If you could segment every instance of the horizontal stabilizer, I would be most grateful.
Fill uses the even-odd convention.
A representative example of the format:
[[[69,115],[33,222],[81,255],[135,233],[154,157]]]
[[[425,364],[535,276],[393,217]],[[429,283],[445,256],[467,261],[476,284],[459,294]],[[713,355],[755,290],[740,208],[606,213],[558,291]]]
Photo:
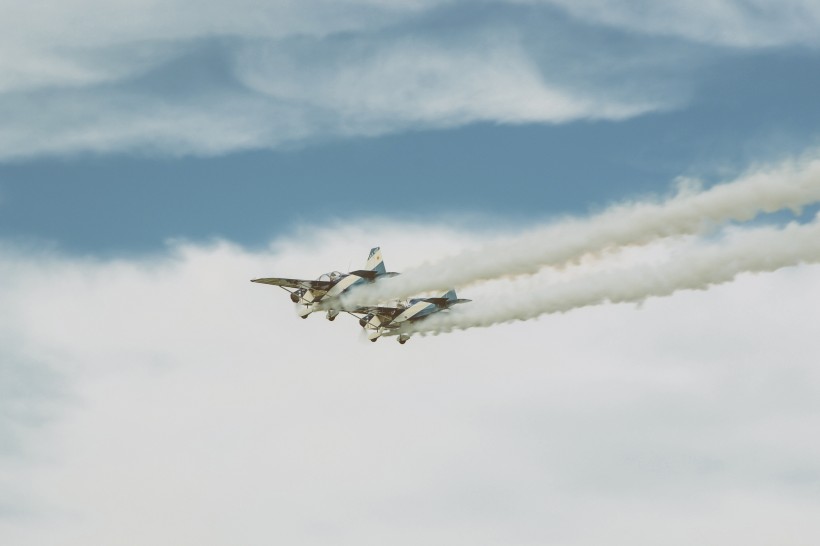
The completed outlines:
[[[373,281],[379,278],[388,277],[393,277],[399,274],[394,272],[389,272],[379,273],[378,271],[370,270],[356,270],[349,273],[368,280]]]
[[[358,270],[350,272],[351,275],[355,275],[362,278],[369,280],[375,280],[378,275],[377,271],[369,270]]]
[[[434,297],[432,298],[425,298],[423,301],[436,305],[440,307],[448,307],[456,304],[467,303],[473,301],[469,299],[451,299],[444,297]]]

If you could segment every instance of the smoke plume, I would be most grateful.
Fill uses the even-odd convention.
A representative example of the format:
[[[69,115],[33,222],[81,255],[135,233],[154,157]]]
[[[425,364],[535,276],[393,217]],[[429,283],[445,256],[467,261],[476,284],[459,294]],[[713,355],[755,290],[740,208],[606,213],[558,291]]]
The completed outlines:
[[[606,271],[583,275],[569,281],[555,284],[545,283],[536,278],[509,283],[506,291],[495,291],[491,297],[485,297],[470,304],[456,307],[447,313],[438,313],[403,330],[409,332],[430,332],[439,333],[475,327],[484,327],[506,322],[532,319],[545,314],[561,312],[604,303],[640,302],[650,297],[666,296],[681,290],[704,289],[717,284],[728,282],[743,273],[768,272],[794,265],[820,262],[820,215],[812,223],[804,225],[792,223],[781,229],[770,227],[734,230],[716,242],[691,241],[683,248],[676,251],[662,264]]]
[[[612,207],[590,218],[569,219],[510,239],[500,241],[406,271],[399,276],[353,290],[341,301],[346,308],[373,304],[421,293],[460,287],[487,280],[534,274],[546,266],[561,266],[575,262],[584,256],[627,245],[640,245],[670,236],[702,233],[713,230],[730,221],[748,221],[760,214],[790,209],[796,212],[803,206],[820,200],[820,159],[797,162],[787,162],[775,168],[754,173],[701,191],[685,186],[673,197],[665,201],[639,202]]]

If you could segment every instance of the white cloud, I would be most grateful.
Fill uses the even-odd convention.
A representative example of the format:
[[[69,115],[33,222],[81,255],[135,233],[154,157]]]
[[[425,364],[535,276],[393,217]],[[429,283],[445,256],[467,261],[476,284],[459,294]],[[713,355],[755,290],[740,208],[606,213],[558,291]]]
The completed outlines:
[[[277,49],[267,50],[258,46],[246,48],[240,56],[238,74],[243,82],[280,102],[317,111],[323,109],[333,112],[344,133],[359,134],[386,132],[408,126],[445,127],[480,121],[495,121],[504,123],[561,122],[582,118],[628,118],[661,106],[638,101],[632,104],[590,96],[549,83],[523,49],[515,44],[515,34],[478,39],[462,45],[426,43],[415,40],[398,41],[364,52],[359,51],[340,58],[333,56],[315,63],[312,71],[304,71],[303,59]]]
[[[807,45],[815,47],[820,43],[820,5],[812,0],[654,0],[646,1],[616,0],[511,0],[516,3],[557,5],[582,20],[648,34],[669,35],[700,42],[738,47],[764,47],[790,45]]]
[[[19,454],[0,459],[1,505],[0,533],[9,544],[268,544],[272,541],[293,544],[460,544],[689,544],[699,542],[814,544],[819,537],[817,485],[820,481],[818,338],[818,267],[803,266],[766,275],[747,276],[719,288],[648,301],[641,309],[626,305],[591,308],[529,322],[413,340],[403,347],[389,339],[373,344],[361,340],[352,318],[297,320],[284,292],[247,282],[251,277],[275,274],[313,276],[326,269],[358,268],[370,246],[381,243],[389,269],[397,271],[479,241],[457,229],[389,224],[377,242],[365,227],[309,232],[275,242],[268,251],[252,252],[224,243],[202,246],[178,243],[159,256],[98,261],[3,247],[0,289],[3,369],[26,375],[33,363],[59,377],[60,399],[49,408],[49,422],[21,426]]]

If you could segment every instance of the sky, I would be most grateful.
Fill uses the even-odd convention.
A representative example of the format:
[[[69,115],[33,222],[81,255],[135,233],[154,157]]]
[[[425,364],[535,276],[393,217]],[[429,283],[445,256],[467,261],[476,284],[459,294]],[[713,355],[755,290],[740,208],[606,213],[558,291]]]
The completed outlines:
[[[551,544],[558,545],[722,543],[812,545],[820,541],[820,402],[816,325],[820,316],[820,237],[815,237],[820,163],[820,4],[806,0],[622,1],[608,0],[305,0],[240,0],[230,3],[67,0],[54,5],[0,0],[0,331],[0,543],[13,545],[146,544]],[[401,346],[391,338],[368,343],[353,317],[299,319],[283,291],[247,282],[260,276],[315,278],[325,271],[360,269],[373,246],[381,246],[387,268],[426,290],[454,287],[471,300]]]

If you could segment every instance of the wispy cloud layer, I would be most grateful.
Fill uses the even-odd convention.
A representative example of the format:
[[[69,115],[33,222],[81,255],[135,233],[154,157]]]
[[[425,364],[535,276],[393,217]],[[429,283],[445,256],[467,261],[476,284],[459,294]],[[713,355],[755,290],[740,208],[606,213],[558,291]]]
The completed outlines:
[[[338,123],[336,130],[351,134],[379,133],[411,126],[446,127],[481,121],[491,121],[504,123],[559,122],[582,118],[618,119],[632,116],[654,109],[657,105],[646,103],[619,103],[579,90],[574,94],[540,73],[537,63],[517,41],[516,33],[507,32],[488,37],[476,36],[464,43],[405,38],[378,45],[374,43],[340,43],[341,51],[330,52],[320,60],[305,57],[306,52],[293,48],[246,46],[240,55],[237,72],[241,81],[278,102],[304,106],[306,110],[325,113],[327,123]],[[303,70],[306,64],[313,64],[313,71]]]
[[[787,45],[807,45],[813,47],[820,45],[820,6],[812,0],[714,0],[706,2],[695,0],[668,0],[641,2],[621,0],[512,0],[525,4],[558,6],[582,20],[628,30],[632,32],[675,36],[690,40],[742,48],[749,47],[765,47]]]
[[[143,151],[165,154],[215,154],[250,148],[277,147],[307,140],[456,126],[476,122],[519,123],[559,123],[581,119],[622,119],[678,104],[686,95],[686,88],[672,81],[660,84],[650,68],[665,64],[661,47],[611,51],[587,42],[584,32],[575,32],[554,8],[535,8],[537,16],[505,2],[475,6],[444,2],[386,2],[347,0],[343,2],[241,2],[226,8],[201,6],[182,0],[161,4],[134,0],[114,6],[92,0],[62,2],[45,13],[29,2],[5,1],[0,26],[0,160],[80,152]],[[678,50],[667,57],[680,58]]]

